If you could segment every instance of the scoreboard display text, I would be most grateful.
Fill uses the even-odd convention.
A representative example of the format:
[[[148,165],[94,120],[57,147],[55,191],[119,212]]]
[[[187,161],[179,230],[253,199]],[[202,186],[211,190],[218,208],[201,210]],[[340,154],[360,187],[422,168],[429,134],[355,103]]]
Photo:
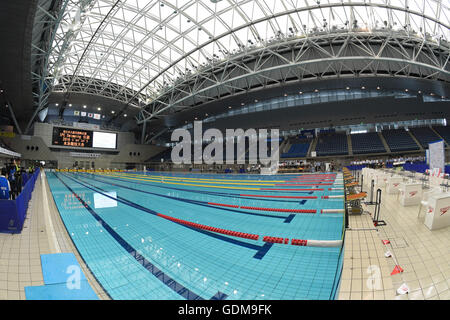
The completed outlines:
[[[85,130],[64,128],[58,127],[53,127],[53,145],[71,147],[92,147],[93,131]]]

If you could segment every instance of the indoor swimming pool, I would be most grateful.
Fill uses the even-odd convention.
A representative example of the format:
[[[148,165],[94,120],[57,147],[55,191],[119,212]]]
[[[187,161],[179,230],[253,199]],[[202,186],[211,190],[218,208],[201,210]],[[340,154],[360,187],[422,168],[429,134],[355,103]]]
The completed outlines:
[[[306,174],[265,176],[255,175],[241,175],[150,173],[123,172],[93,173],[47,172],[47,177],[54,200],[67,230],[84,261],[102,287],[112,299],[249,299],[289,300],[294,299],[336,299],[342,265],[342,241],[344,237],[344,196],[342,174]]]

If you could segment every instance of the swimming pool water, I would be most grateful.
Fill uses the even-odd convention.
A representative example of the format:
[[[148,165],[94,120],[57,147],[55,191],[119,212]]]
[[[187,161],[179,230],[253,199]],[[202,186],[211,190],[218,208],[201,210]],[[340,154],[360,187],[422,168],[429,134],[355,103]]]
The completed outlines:
[[[342,253],[340,247],[322,247],[296,246],[289,244],[267,243],[262,240],[264,236],[314,240],[339,240],[343,238],[343,213],[320,214],[320,209],[344,209],[344,199],[320,199],[324,195],[342,195],[343,191],[330,191],[331,184],[342,183],[341,176],[333,182],[325,176],[291,175],[264,176],[149,173],[118,173],[100,174],[47,172],[47,177],[55,202],[68,232],[82,257],[96,278],[111,298],[118,299],[329,299],[334,297],[339,277]],[[205,230],[166,219],[158,214],[217,228],[260,235],[256,241]],[[285,209],[316,209],[317,213],[300,213],[284,212]],[[317,196],[317,199],[271,198],[273,196]],[[257,208],[244,210],[241,206]],[[318,188],[324,191],[309,191]],[[270,212],[260,208],[271,208]]]

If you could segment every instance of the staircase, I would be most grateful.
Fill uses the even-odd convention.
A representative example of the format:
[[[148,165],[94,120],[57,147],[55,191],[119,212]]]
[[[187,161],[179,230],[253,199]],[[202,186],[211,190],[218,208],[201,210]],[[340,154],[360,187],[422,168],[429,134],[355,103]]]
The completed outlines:
[[[381,132],[377,132],[379,137],[380,137],[380,139],[382,142],[386,150],[386,151],[390,153],[391,151],[388,144],[387,143],[384,137]]]
[[[407,132],[412,138],[419,147],[422,152],[424,150],[421,144],[420,143],[412,133],[408,130]]]
[[[435,130],[434,129],[431,125],[430,128],[438,137],[444,141],[446,147],[449,147],[449,145],[445,139]]]
[[[349,156],[350,155],[353,155],[352,144],[351,138],[350,134],[347,134],[348,151]]]
[[[307,157],[311,157],[311,152],[315,150],[318,140],[318,137],[316,136],[311,143],[307,153]]]
[[[292,144],[290,144],[288,139],[285,139],[280,146],[279,151],[280,149],[280,155],[287,152],[289,149],[291,145]]]

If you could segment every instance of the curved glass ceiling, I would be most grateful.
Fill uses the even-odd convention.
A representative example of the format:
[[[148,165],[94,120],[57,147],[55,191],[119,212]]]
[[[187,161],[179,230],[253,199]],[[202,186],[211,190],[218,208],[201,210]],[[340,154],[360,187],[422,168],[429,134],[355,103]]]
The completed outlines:
[[[343,31],[370,32],[378,30],[401,30],[414,37],[423,37],[436,42],[449,39],[449,0],[443,0],[364,0],[358,1],[328,0],[315,1],[301,0],[154,0],[68,0],[65,14],[54,39],[49,61],[50,74],[55,78],[56,91],[71,91],[73,85],[80,82],[87,86],[96,86],[99,94],[108,89],[108,83],[120,88],[113,93],[118,95],[128,89],[150,100],[164,87],[186,73],[198,72],[204,65],[216,60],[221,60],[247,47],[263,46],[273,40],[289,36],[307,37],[313,34]]]

